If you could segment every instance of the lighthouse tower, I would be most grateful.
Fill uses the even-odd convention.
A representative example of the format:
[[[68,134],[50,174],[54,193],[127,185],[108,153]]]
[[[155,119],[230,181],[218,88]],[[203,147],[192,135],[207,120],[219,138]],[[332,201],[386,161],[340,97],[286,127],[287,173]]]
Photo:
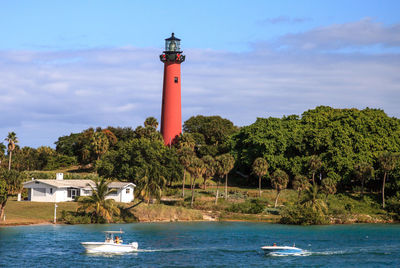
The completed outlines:
[[[180,39],[176,38],[173,32],[170,38],[165,39],[165,51],[160,55],[160,59],[164,64],[163,96],[162,101],[161,126],[161,131],[165,145],[169,145],[174,141],[175,137],[181,134],[182,130],[181,107],[181,77],[180,64],[185,60],[185,56],[180,53],[184,52],[180,50]]]

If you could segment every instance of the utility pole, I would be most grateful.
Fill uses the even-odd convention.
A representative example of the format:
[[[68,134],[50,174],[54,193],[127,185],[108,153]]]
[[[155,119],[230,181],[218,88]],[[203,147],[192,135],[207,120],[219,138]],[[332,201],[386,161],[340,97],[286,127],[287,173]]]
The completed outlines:
[[[57,207],[58,207],[56,203],[55,202],[54,211],[54,224],[56,224],[56,219]]]

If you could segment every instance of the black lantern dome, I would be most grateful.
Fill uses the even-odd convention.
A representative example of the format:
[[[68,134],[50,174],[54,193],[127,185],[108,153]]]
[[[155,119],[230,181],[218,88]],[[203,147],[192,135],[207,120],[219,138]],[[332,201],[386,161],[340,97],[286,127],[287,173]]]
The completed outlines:
[[[165,40],[165,53],[182,53],[182,51],[180,49],[180,39],[175,37],[173,32],[170,37],[166,39]]]

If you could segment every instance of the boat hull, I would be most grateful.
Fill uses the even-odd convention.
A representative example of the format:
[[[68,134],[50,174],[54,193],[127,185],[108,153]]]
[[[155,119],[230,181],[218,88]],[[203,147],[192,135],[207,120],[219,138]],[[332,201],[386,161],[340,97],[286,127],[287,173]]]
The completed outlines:
[[[137,251],[138,247],[138,243],[137,242],[133,242],[129,244],[120,244],[104,242],[81,242],[81,244],[85,249],[87,253],[124,253]]]
[[[304,253],[304,251],[302,249],[294,247],[284,246],[265,246],[260,248],[266,253],[264,254],[275,255],[295,255]]]

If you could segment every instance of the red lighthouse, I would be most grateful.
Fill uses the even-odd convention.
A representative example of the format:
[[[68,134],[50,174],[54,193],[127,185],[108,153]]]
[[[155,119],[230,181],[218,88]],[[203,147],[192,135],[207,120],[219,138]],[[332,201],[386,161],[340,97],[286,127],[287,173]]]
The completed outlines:
[[[165,39],[165,50],[161,56],[160,54],[160,59],[164,64],[163,96],[162,101],[161,126],[161,131],[164,140],[164,144],[169,145],[173,142],[176,136],[180,135],[182,131],[181,112],[181,78],[180,65],[185,59],[185,57],[180,49],[180,39],[176,38],[173,32],[170,38]]]

